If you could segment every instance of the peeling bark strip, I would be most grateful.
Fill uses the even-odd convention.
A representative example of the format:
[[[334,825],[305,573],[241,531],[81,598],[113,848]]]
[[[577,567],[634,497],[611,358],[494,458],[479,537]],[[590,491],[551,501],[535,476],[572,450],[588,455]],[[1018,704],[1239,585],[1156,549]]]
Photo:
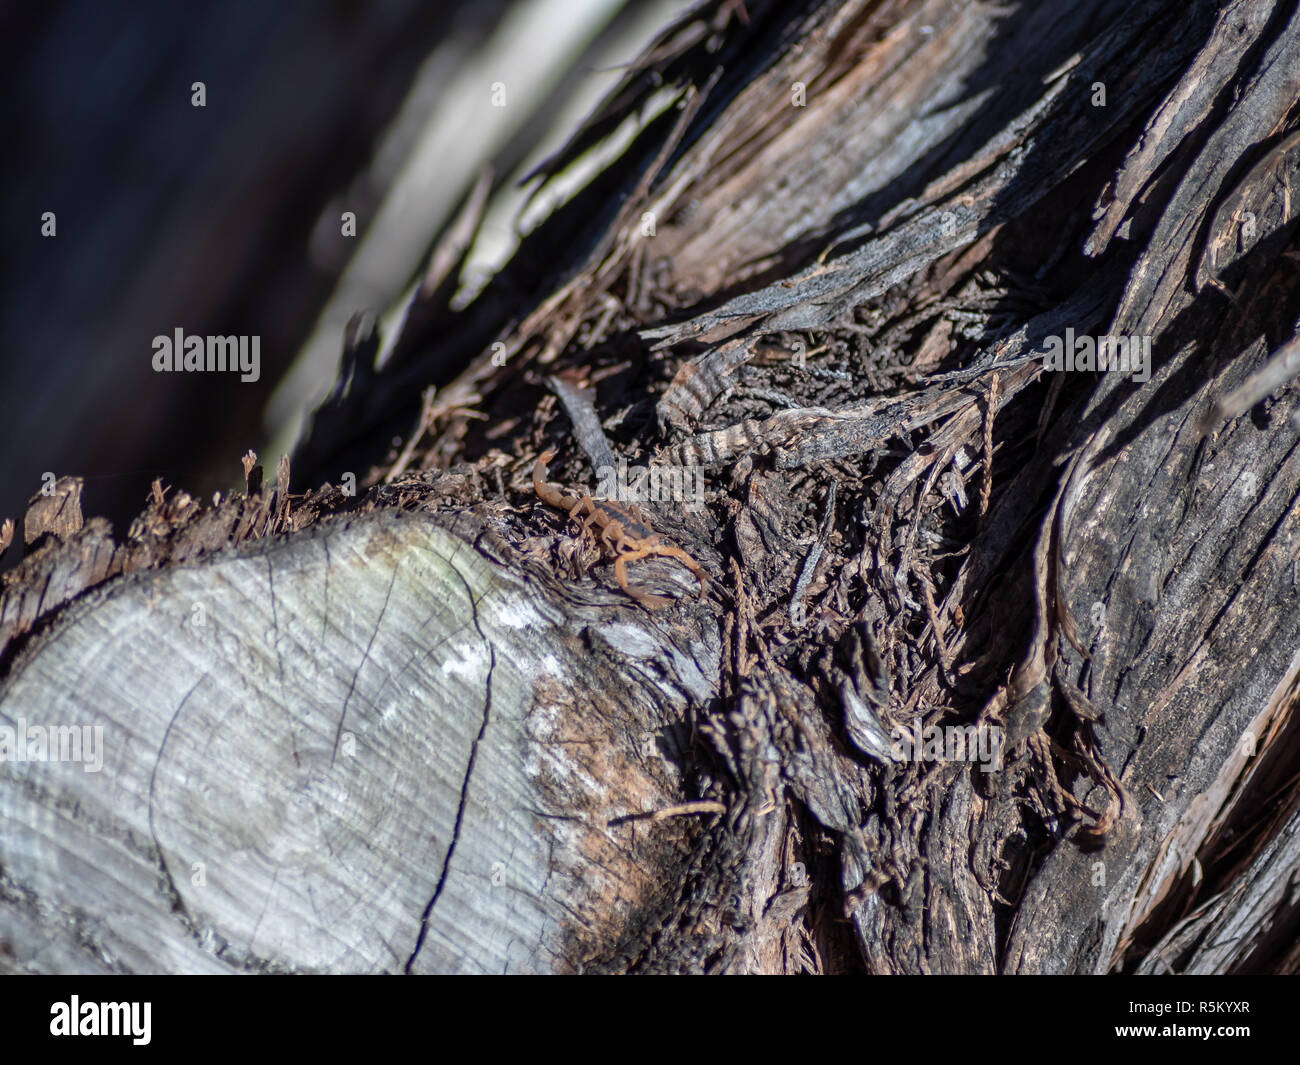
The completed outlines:
[[[697,420],[707,406],[729,387],[729,382],[737,369],[760,354],[790,358],[794,353],[763,337],[748,337],[728,341],[702,356],[683,365],[658,403],[658,415],[662,422],[682,428]]]
[[[683,858],[692,826],[674,818],[619,828],[619,820],[672,808],[682,783],[672,762],[687,703],[707,700],[714,651],[635,635],[618,614],[566,606],[472,548],[469,522],[452,531],[423,517],[384,514],[320,524],[302,536],[112,583],[66,611],[55,637],[31,649],[0,689],[0,724],[38,720],[103,729],[103,770],[57,761],[0,761],[0,966],[9,971],[202,971],[516,972],[578,969],[638,911],[652,911],[667,888],[659,872]],[[647,736],[625,754],[605,736]],[[647,669],[662,680],[647,687],[639,678]]]

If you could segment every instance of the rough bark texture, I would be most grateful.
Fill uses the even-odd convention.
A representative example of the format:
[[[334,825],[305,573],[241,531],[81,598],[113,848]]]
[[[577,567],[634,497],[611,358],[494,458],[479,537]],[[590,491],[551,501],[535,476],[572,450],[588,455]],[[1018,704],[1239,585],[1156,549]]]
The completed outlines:
[[[539,176],[544,182],[667,84],[681,95],[615,165],[528,239],[506,271],[469,307],[453,310],[447,283],[419,290],[378,368],[379,335],[362,319],[349,332],[339,384],[295,457],[295,475],[311,485],[368,467],[362,501],[331,488],[293,496],[286,462],[269,485],[210,509],[160,492],[123,544],[80,516],[75,482],[62,482],[23,527],[33,551],[0,589],[0,723],[61,705],[59,723],[96,724],[121,737],[112,774],[37,763],[0,765],[0,964],[12,969],[151,969],[1016,972],[1297,971],[1297,904],[1300,461],[1291,381],[1300,304],[1293,188],[1300,163],[1300,13],[1286,3],[1084,3],[1027,9],[921,0],[785,3],[710,4],[682,18]],[[631,578],[673,601],[658,611],[637,606],[602,562],[614,547],[537,501],[528,478],[535,456],[559,448],[551,477],[577,493],[606,458],[703,475],[703,497],[642,500],[648,523],[711,574],[704,603],[672,558],[634,561]],[[1054,369],[1055,337],[1148,337],[1151,375]],[[953,758],[891,758],[891,738],[933,725],[1001,737],[996,767]],[[208,861],[208,884],[186,886],[179,871]],[[208,634],[185,621],[204,603]],[[361,754],[339,759],[344,732]]]

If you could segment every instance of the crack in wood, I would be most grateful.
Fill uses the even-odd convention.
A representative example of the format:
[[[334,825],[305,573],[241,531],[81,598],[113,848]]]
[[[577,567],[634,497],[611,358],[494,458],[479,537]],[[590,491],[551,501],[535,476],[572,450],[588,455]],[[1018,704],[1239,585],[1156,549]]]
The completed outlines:
[[[471,608],[473,624],[489,653],[489,663],[485,683],[485,698],[479,730],[472,743],[462,783],[457,811],[450,840],[438,881],[433,893],[422,914],[420,927],[414,947],[404,967],[404,972],[409,976],[427,936],[430,918],[446,884],[452,859],[458,842],[468,801],[468,793],[480,743],[484,737],[490,719],[492,699],[492,680],[496,662],[495,647],[483,632],[480,622],[477,601],[470,586],[460,571],[452,563],[452,559],[444,559],[447,565],[465,587]]]
[[[371,633],[367,647],[357,668],[353,673],[347,696],[345,698],[334,740],[330,764],[332,769],[335,763],[347,713],[348,705],[353,695],[358,677],[368,659],[389,604],[400,563],[400,561],[394,565],[383,605]]]

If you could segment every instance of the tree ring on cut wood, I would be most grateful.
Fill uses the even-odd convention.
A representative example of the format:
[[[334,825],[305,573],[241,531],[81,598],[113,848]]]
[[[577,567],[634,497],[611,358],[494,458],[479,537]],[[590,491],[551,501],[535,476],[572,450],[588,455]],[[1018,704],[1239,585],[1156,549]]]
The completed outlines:
[[[7,967],[43,971],[532,971],[556,968],[587,908],[621,898],[622,913],[654,875],[644,835],[615,839],[607,817],[669,800],[671,779],[659,764],[638,768],[610,744],[599,719],[575,742],[570,711],[588,699],[616,714],[629,709],[626,697],[573,691],[583,649],[566,633],[562,608],[427,516],[383,512],[319,524],[296,537],[220,553],[196,564],[130,575],[93,591],[65,610],[23,653],[0,689],[0,727],[75,729],[103,759],[92,771],[88,759],[15,758],[0,763],[0,956]],[[609,867],[596,875],[589,866],[597,850]]]

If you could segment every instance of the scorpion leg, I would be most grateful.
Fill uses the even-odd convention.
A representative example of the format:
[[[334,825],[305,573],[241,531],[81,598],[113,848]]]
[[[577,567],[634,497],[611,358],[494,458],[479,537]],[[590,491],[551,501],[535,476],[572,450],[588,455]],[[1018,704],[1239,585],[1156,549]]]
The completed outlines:
[[[645,552],[636,551],[619,555],[615,562],[615,574],[623,591],[649,609],[655,609],[666,605],[670,600],[645,592],[636,590],[629,585],[626,572],[626,564],[631,561],[644,556]]]

